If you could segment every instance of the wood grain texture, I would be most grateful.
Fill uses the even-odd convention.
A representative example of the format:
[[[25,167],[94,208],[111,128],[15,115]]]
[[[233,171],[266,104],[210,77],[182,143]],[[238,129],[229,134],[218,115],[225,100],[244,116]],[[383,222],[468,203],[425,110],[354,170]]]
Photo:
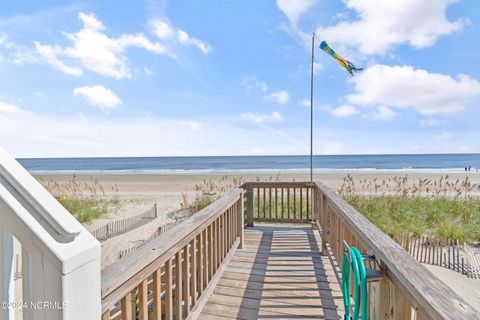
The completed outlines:
[[[314,318],[339,319],[343,318],[341,291],[328,258],[320,254],[318,245],[320,241],[318,235],[314,235],[310,226],[266,225],[259,224],[255,227],[245,229],[245,244],[244,249],[237,249],[230,261],[225,265],[225,269],[198,319],[255,319],[264,317],[281,319],[298,318]]]
[[[194,306],[186,319],[198,319],[199,315],[203,309],[213,291],[216,287],[218,282],[221,278],[225,269],[228,264],[230,260],[234,255],[238,247],[240,239],[237,239],[232,246],[232,249],[230,250],[225,258],[224,262],[221,267],[217,271],[200,298],[198,300],[197,304]],[[226,319],[225,317],[221,319]]]
[[[165,264],[165,281],[166,285],[165,292],[165,309],[166,319],[169,320],[173,319],[173,279],[172,260],[168,259]]]
[[[147,280],[143,280],[140,284],[137,289],[138,295],[138,299],[139,319],[142,320],[148,320],[148,297],[147,284]]]
[[[132,298],[131,293],[129,293],[123,298],[121,302],[121,306],[122,320],[132,320]]]
[[[126,257],[111,264],[102,270],[101,276],[102,288],[102,310],[106,310],[110,308],[124,296],[165,263],[168,258],[173,256],[209,225],[221,215],[230,207],[238,201],[243,190],[238,188],[229,192],[224,196],[207,207],[176,226],[169,232],[168,236],[155,239],[149,242]]]
[[[152,285],[153,289],[153,313],[154,319],[161,319],[162,310],[161,299],[161,270],[159,269],[154,272],[153,277],[153,281]],[[123,315],[123,310],[122,313]]]
[[[479,319],[478,312],[449,288],[393,240],[321,182],[315,182],[317,191],[324,195],[328,204],[332,208],[334,217],[338,217],[353,235],[369,253],[374,254],[384,267],[384,271],[387,277],[414,308],[423,310],[427,316],[433,319],[450,319],[454,316],[458,319]],[[341,248],[339,243],[331,244],[338,259]],[[341,231],[338,229],[329,231],[335,233]]]
[[[182,263],[182,251],[179,251],[175,256],[175,294],[174,305],[175,315],[176,319],[182,319],[182,309],[183,303],[182,305],[183,296],[182,292],[183,287],[182,282],[183,282]]]

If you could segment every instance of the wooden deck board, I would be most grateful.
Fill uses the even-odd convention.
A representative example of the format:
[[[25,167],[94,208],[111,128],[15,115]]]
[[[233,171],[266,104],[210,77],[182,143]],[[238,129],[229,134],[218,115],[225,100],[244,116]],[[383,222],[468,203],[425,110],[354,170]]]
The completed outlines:
[[[255,319],[259,318],[280,319],[343,319],[342,293],[329,258],[321,255],[317,237],[309,226],[296,226],[288,225],[282,226],[260,224],[253,228],[245,229],[245,247],[236,251],[200,315],[199,319]]]

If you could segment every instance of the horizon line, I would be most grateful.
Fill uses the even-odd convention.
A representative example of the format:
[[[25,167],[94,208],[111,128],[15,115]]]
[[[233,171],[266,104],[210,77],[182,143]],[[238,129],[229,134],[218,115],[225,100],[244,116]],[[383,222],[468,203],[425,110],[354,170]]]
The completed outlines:
[[[52,159],[101,159],[124,158],[209,158],[248,157],[310,157],[310,154],[266,154],[264,155],[194,155],[182,155],[160,156],[69,156],[47,157],[15,157],[16,160]],[[387,153],[351,154],[314,154],[314,157],[328,157],[333,156],[337,157],[348,156],[411,156],[434,155],[480,155],[480,152],[452,152],[450,153]]]

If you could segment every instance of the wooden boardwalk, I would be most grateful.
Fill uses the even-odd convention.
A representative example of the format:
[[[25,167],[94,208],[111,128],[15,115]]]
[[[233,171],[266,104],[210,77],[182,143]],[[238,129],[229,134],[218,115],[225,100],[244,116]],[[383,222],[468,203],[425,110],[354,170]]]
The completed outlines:
[[[310,226],[276,225],[259,225],[245,230],[245,244],[244,249],[238,249],[226,267],[222,276],[203,309],[199,319],[295,319],[343,319],[343,310],[342,294],[329,257],[320,255],[320,242],[317,232],[312,230]]]

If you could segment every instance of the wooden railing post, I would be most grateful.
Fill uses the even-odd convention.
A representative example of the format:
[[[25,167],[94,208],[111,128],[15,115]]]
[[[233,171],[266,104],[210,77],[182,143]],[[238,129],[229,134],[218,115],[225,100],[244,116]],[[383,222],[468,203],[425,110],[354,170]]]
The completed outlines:
[[[253,203],[254,205],[253,198],[253,188],[252,184],[248,183],[246,185],[247,211],[247,225],[248,227],[252,227],[254,226],[253,215]]]
[[[318,199],[318,191],[316,188],[312,187],[311,189],[310,187],[311,197],[311,219],[312,221],[315,220],[319,221],[318,216],[319,216]]]
[[[244,193],[240,193],[240,200],[238,201],[237,208],[237,235],[240,239],[239,246],[237,248],[242,249],[244,245]]]
[[[321,211],[322,231],[322,253],[327,253],[327,250],[326,245],[329,241],[330,232],[329,228],[328,213],[328,205],[327,200],[324,194],[322,192],[321,195]]]

